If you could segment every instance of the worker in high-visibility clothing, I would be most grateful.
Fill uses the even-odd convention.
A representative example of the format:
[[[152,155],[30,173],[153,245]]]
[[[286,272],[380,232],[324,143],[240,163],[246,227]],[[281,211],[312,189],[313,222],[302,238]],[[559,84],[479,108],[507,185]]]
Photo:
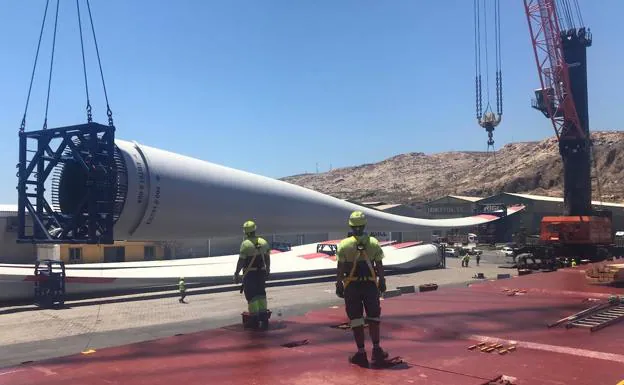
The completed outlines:
[[[184,278],[185,277],[181,277],[179,281],[178,285],[180,296],[179,302],[181,303],[185,303],[186,292],[186,288]]]
[[[243,223],[243,229],[245,237],[240,246],[239,258],[234,275],[234,281],[238,284],[241,280],[239,273],[243,269],[243,289],[248,305],[248,310],[249,314],[248,321],[245,325],[246,328],[266,330],[268,327],[269,313],[267,307],[267,303],[265,285],[270,273],[270,247],[267,241],[261,237],[256,236],[257,225],[251,220]]]
[[[339,244],[337,252],[337,273],[336,292],[337,296],[344,298],[346,311],[353,333],[358,352],[350,357],[350,362],[365,367],[369,366],[365,346],[364,320],[363,315],[365,309],[373,347],[371,356],[373,363],[381,363],[389,356],[380,346],[380,317],[381,313],[380,300],[380,294],[386,291],[386,285],[382,260],[384,255],[377,239],[363,232],[368,221],[361,211],[355,211],[350,216],[348,223],[352,230],[348,238],[343,239]]]

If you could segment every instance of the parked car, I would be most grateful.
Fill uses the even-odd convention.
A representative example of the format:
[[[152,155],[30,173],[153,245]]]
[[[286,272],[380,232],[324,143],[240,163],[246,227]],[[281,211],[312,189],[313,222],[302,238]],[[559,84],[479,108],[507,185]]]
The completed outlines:
[[[278,250],[282,252],[284,252],[291,251],[292,246],[290,243],[284,242],[272,242],[271,245],[271,249]]]
[[[501,252],[508,256],[512,256],[514,253],[513,249],[511,247],[507,246],[506,246],[501,249]]]

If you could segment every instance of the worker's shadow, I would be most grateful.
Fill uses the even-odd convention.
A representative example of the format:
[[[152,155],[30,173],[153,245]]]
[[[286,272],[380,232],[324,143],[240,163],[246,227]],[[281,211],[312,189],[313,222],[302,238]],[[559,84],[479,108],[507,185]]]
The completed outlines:
[[[222,329],[239,332],[249,333],[252,335],[261,336],[268,335],[265,333],[272,331],[284,329],[287,327],[287,323],[283,321],[281,322],[276,321],[269,323],[269,326],[267,330],[251,329],[246,328],[241,324],[235,324],[222,327]]]
[[[405,361],[399,356],[397,356],[387,360],[384,364],[376,365],[370,364],[368,369],[373,370],[405,370],[411,368],[411,365]]]

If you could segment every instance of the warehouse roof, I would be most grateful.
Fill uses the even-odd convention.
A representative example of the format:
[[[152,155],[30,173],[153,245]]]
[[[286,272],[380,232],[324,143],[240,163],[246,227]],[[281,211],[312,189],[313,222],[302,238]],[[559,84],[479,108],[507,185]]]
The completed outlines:
[[[485,198],[479,197],[466,196],[458,195],[446,195],[429,201],[424,204],[427,205],[431,205],[432,203],[436,203],[444,200],[449,198],[466,202],[475,203]]]
[[[375,206],[385,205],[386,203],[387,202],[379,201],[370,201],[368,202],[362,202],[359,204],[366,206]]]
[[[0,212],[3,216],[12,215],[17,215],[18,213],[18,205],[6,204],[0,204]]]
[[[457,199],[464,200],[472,202],[477,202],[485,198],[480,197],[466,196],[465,196],[459,195],[450,195],[448,196]]]
[[[386,210],[401,206],[405,206],[401,204],[383,204],[374,207],[375,209],[383,211]]]
[[[563,203],[564,199],[557,197],[544,196],[528,194],[510,193],[502,193],[509,195],[531,200],[544,201],[559,202]],[[624,208],[624,203],[618,203],[598,201],[592,201],[593,205],[601,206],[616,207],[620,207]]]

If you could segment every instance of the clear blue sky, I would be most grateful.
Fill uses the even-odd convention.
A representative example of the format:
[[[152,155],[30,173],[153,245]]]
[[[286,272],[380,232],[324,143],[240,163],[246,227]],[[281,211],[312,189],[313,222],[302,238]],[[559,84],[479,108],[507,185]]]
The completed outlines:
[[[118,137],[271,177],[280,177],[314,170],[317,161],[321,170],[378,161],[405,152],[432,153],[451,150],[486,150],[486,134],[475,122],[472,0],[391,1],[353,0],[292,1],[288,0],[192,0],[164,1],[90,0]],[[4,140],[0,141],[0,203],[16,203],[17,130],[21,121],[45,0],[0,0],[0,126]],[[511,141],[537,140],[554,134],[550,122],[529,107],[533,89],[539,85],[522,0],[502,0],[501,5],[504,90],[504,118],[495,135],[497,149]],[[623,58],[621,31],[624,0],[580,0],[584,19],[593,32],[594,45],[589,52],[590,129],[597,130],[624,129],[624,80],[621,74]],[[64,0],[61,4],[48,127],[80,123],[87,121],[75,2]],[[27,129],[38,129],[42,126],[52,33],[48,23],[28,114]],[[105,108],[93,47],[89,38],[87,54],[91,96],[96,121],[106,123]]]

